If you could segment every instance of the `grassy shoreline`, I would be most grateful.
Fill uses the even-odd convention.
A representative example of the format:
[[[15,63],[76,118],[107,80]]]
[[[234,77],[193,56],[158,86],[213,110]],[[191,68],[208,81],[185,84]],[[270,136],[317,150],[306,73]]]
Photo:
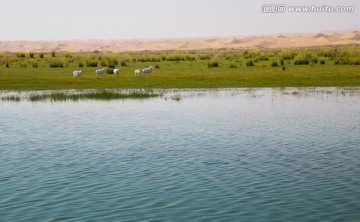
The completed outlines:
[[[348,87],[360,86],[360,46],[344,46],[340,47],[318,47],[307,49],[249,50],[218,50],[159,52],[119,53],[74,53],[62,52],[42,53],[38,52],[20,53],[6,53],[0,54],[0,90],[55,90],[78,89],[142,89],[161,88],[165,89],[176,88],[207,88],[296,87]],[[96,78],[94,71],[101,67],[107,67],[110,74],[113,68],[117,67],[121,69],[119,78],[108,74]],[[150,76],[142,75],[134,76],[134,69],[149,67],[151,65],[156,67]],[[75,70],[83,70],[83,75],[78,78],[73,78],[71,73]]]

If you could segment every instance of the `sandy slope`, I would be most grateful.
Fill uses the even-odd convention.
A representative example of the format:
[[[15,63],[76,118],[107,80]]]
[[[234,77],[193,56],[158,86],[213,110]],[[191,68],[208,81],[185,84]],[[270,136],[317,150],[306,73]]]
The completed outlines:
[[[116,52],[131,51],[154,50],[182,50],[232,48],[282,48],[301,47],[329,45],[360,44],[360,31],[351,31],[353,32],[338,33],[334,32],[328,33],[294,34],[263,36],[228,37],[208,38],[176,39],[142,40],[87,40],[53,41],[0,41],[0,52],[15,52],[42,51],[46,52],[51,50],[77,52],[81,51],[85,52],[94,51],[109,51]]]

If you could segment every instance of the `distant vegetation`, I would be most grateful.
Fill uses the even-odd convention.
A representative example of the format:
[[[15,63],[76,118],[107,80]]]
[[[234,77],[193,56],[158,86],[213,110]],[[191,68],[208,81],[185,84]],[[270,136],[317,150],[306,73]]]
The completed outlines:
[[[354,45],[344,46],[312,47],[306,48],[280,49],[228,49],[206,50],[170,51],[150,51],[115,53],[110,52],[104,53],[100,52],[86,53],[62,52],[53,50],[49,52],[38,52],[34,51],[0,54],[0,89],[54,89],[99,88],[150,88],[157,87],[161,88],[225,87],[273,87],[296,86],[360,86],[360,46]],[[120,76],[116,79],[111,75],[107,75],[102,78],[96,78],[93,71],[98,68],[106,67],[107,73],[112,74],[113,69],[121,68]],[[142,69],[151,66],[156,67],[150,76],[134,76],[134,69]],[[79,78],[73,79],[72,74],[73,70],[83,69],[83,75]]]

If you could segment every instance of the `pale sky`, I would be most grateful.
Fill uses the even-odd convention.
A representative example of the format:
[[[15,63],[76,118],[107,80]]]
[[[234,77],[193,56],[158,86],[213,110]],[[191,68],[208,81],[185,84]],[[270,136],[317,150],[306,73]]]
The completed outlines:
[[[65,40],[88,39],[146,39],[169,38],[237,36],[285,33],[303,33],[327,31],[347,31],[360,28],[360,1],[356,0],[304,0],[300,1],[282,0],[125,0],[15,0],[0,0],[0,40]],[[288,6],[319,6],[323,5],[336,6],[354,6],[355,11],[351,13],[292,13],[288,12],[271,14],[261,12],[261,6],[269,3],[284,4]]]

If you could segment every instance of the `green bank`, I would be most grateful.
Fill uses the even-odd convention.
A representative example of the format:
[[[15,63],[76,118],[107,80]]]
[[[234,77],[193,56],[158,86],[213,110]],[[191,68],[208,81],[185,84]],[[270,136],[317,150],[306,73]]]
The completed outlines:
[[[234,49],[187,51],[127,52],[123,53],[101,52],[78,53],[60,52],[30,52],[4,53],[0,54],[0,90],[30,90],[85,89],[124,88],[128,89],[135,88],[216,88],[239,87],[327,87],[360,86],[360,47],[356,45],[350,46],[337,46],[291,49],[275,49],[271,50],[261,49]],[[150,75],[134,75],[135,69],[142,69],[153,65],[154,69]],[[107,67],[107,73],[102,76],[95,76],[95,70],[103,67]],[[83,70],[83,75],[75,79],[72,74],[73,70]],[[120,76],[116,77],[111,74],[114,68],[120,68]]]

